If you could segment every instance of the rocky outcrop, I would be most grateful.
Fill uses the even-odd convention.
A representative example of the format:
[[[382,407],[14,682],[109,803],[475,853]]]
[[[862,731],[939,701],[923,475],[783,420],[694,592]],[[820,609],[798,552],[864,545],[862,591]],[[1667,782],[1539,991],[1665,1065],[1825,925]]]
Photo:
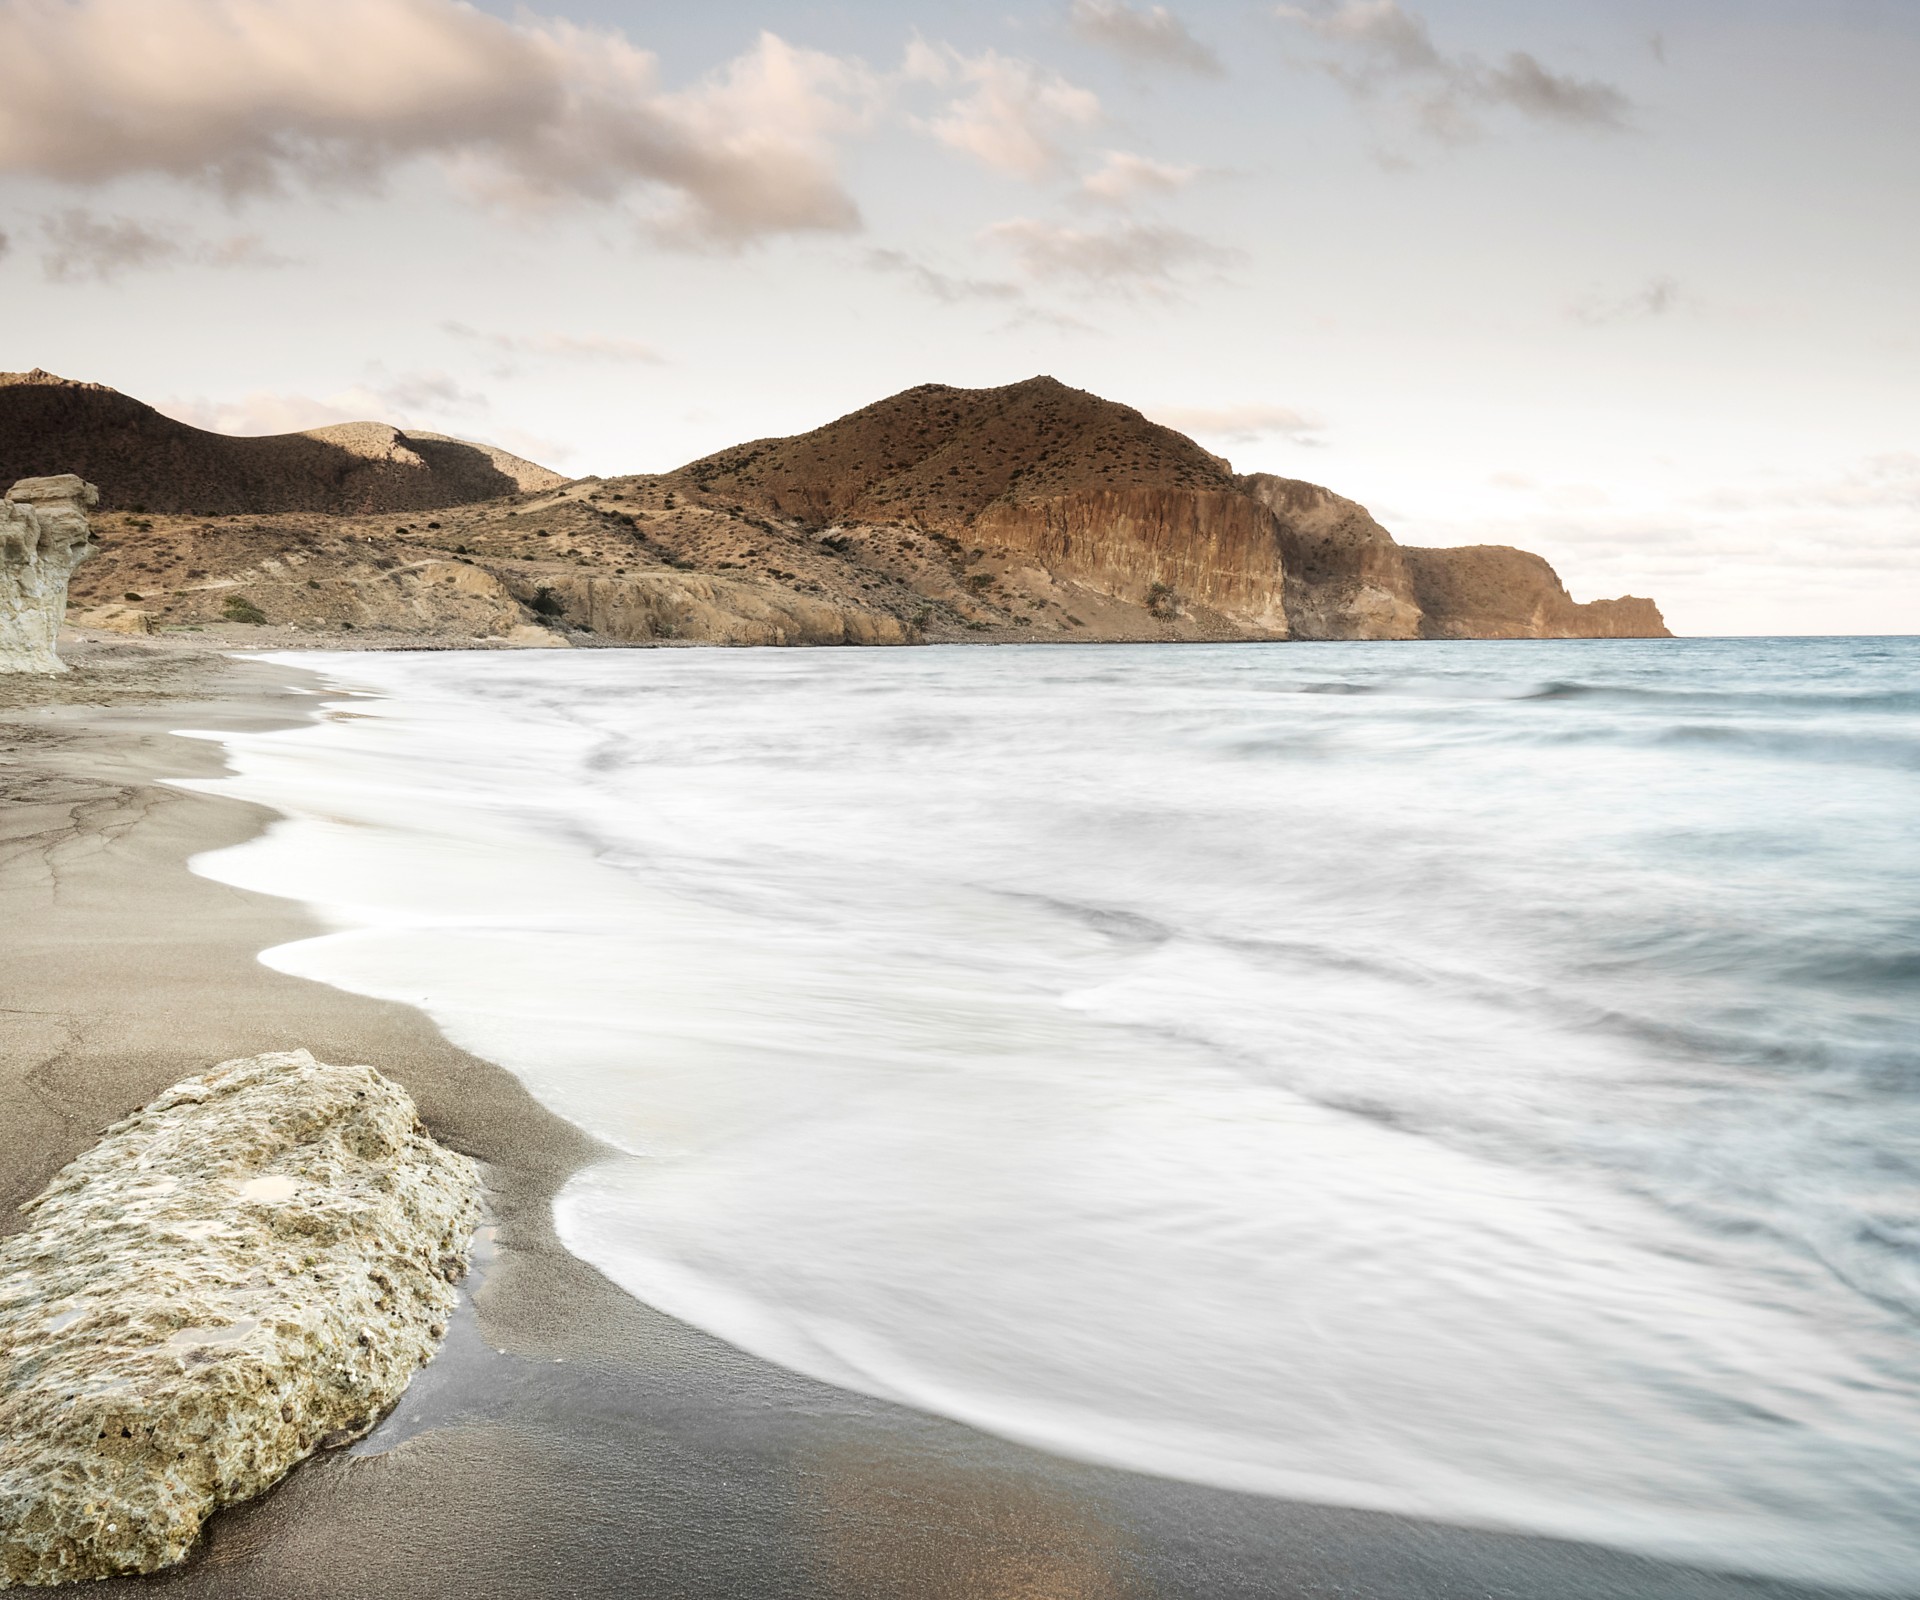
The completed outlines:
[[[1473,546],[1448,549],[1406,548],[1405,553],[1422,616],[1420,637],[1437,639],[1576,638],[1671,637],[1653,600],[1630,596],[1581,604],[1573,601],[1550,565],[1538,555],[1504,546]]]
[[[1377,640],[1418,638],[1423,616],[1403,550],[1361,505],[1312,483],[1253,473],[1237,480],[1245,492],[1276,515],[1285,573],[1286,607],[1293,637],[1317,640]]]
[[[552,616],[606,639],[632,643],[671,642],[742,646],[903,644],[909,641],[909,630],[892,614],[798,594],[769,583],[675,571],[616,577],[558,575],[538,584],[522,579],[523,598],[540,615]]]
[[[1196,604],[1240,626],[1249,636],[1283,638],[1289,633],[1282,554],[1275,518],[1261,505],[1244,495],[1220,489],[1080,490],[1045,498],[1022,498],[989,506],[970,530],[982,545],[1030,559],[1049,572],[1160,613]]]
[[[1404,550],[1362,506],[1317,485],[1266,474],[1240,475],[1194,442],[1130,409],[1043,377],[984,391],[930,384],[902,392],[806,434],[743,445],[691,464],[663,480],[712,510],[752,519],[783,518],[816,528],[864,526],[943,540],[991,622],[1070,631],[1078,619],[1046,606],[1044,586],[1023,580],[1020,565],[1137,608],[1129,634],[1172,637],[1193,613],[1224,626],[1221,637],[1369,640],[1466,637],[1659,636],[1666,630],[1650,602],[1627,599],[1576,606],[1540,558],[1502,565],[1475,555]]]
[[[27,1230],[0,1242],[0,1584],[39,1585],[158,1570],[182,1559],[213,1510],[263,1492],[308,1454],[362,1437],[394,1402],[444,1334],[481,1202],[474,1163],[438,1145],[421,1126],[405,1091],[368,1066],[329,1066],[298,1050],[228,1062],[176,1086],[110,1130],[23,1209]]]
[[[1665,634],[1656,608],[1633,598],[1576,606],[1538,557],[1404,550],[1364,507],[1318,485],[1261,473],[1236,477],[1229,463],[1135,410],[1041,376],[990,390],[922,384],[803,434],[738,445],[665,474],[559,482],[554,474],[483,447],[364,422],[271,439],[228,439],[186,428],[112,391],[35,374],[0,376],[0,460],[48,438],[87,448],[118,506],[96,520],[104,554],[75,583],[75,623],[121,634],[272,626],[287,636],[405,635],[413,642],[852,644],[972,640],[1362,640]]]
[[[233,437],[188,426],[104,385],[73,382],[36,369],[26,373],[0,373],[0,479],[62,469],[77,472],[102,486],[103,504],[110,509],[173,514],[218,515],[306,511],[342,514],[413,512],[473,503],[561,484],[561,475],[491,447],[372,422],[346,423],[283,436]]]
[[[66,671],[55,650],[58,634],[66,610],[70,576],[76,566],[94,553],[86,511],[98,503],[98,491],[76,475],[63,475],[22,479],[14,484],[0,504],[0,672],[50,674]]]

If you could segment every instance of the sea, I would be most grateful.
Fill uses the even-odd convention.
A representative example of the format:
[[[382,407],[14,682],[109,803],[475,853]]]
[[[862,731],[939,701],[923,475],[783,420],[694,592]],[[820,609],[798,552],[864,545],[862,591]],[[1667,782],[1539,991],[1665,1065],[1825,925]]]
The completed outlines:
[[[232,776],[196,784],[279,814],[258,838],[193,863],[207,877],[303,902],[329,932],[264,952],[269,967],[424,1009],[453,1042],[515,1074],[541,1103],[617,1151],[571,1178],[554,1203],[564,1244],[636,1298],[784,1367],[1069,1457],[1238,1491],[1598,1543],[1714,1568],[1894,1595],[1920,1593],[1920,638],[295,654],[277,659],[321,676],[308,726],[222,735]]]

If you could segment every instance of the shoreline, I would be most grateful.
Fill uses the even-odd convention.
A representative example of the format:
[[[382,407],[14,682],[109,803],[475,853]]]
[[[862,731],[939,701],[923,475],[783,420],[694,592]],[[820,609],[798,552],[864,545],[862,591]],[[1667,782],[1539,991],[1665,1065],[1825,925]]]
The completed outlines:
[[[407,1086],[437,1137],[484,1162],[498,1234],[446,1350],[361,1448],[308,1462],[263,1500],[220,1514],[189,1564],[157,1579],[113,1581],[108,1595],[159,1582],[189,1595],[673,1594],[678,1595],[1353,1595],[1386,1600],[1495,1594],[1728,1600],[1819,1591],[1693,1571],[1597,1548],[1263,1499],[1068,1462],[781,1371],[635,1302],[561,1248],[552,1230],[551,1195],[603,1147],[538,1106],[508,1072],[452,1047],[420,1012],[271,972],[259,951],[321,930],[306,909],[191,875],[187,858],[252,836],[272,818],[260,808],[159,783],[224,770],[221,747],[171,730],[297,726],[316,706],[307,670],[192,651],[124,645],[75,650],[76,674],[0,698],[0,881],[11,895],[3,958],[13,979],[0,1077],[0,1232],[18,1227],[15,1209],[110,1121],[173,1082],[227,1058],[305,1046],[325,1061],[371,1063]]]

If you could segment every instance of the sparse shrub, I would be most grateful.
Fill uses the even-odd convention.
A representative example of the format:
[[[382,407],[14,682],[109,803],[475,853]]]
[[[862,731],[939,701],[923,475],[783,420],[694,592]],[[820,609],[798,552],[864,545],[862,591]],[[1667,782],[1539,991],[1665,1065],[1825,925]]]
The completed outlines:
[[[227,620],[238,623],[257,625],[266,623],[267,617],[257,606],[238,593],[231,593],[226,598],[222,607]]]
[[[537,589],[534,597],[530,604],[530,608],[536,615],[549,618],[557,618],[565,615],[566,608],[564,603],[551,588],[543,586]]]
[[[1179,616],[1179,597],[1171,587],[1160,581],[1149,585],[1146,596],[1146,606],[1152,616],[1162,620],[1170,620]]]
[[[123,594],[123,600],[128,601],[138,601],[142,599],[142,596],[134,592],[127,592]]]

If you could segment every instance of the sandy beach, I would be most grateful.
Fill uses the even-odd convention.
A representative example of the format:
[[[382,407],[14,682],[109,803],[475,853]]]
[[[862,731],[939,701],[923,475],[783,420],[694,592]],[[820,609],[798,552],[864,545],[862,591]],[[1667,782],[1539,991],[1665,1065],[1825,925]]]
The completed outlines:
[[[107,1124],[177,1080],[226,1058],[305,1046],[324,1060],[371,1062],[407,1086],[437,1137],[483,1162],[496,1224],[447,1347],[380,1430],[356,1448],[310,1461],[262,1501],[219,1515],[192,1561],[145,1586],[204,1596],[672,1595],[677,1596],[1362,1596],[1377,1600],[1481,1596],[1701,1600],[1811,1594],[1788,1586],[1669,1567],[1612,1551],[1266,1500],[1064,1461],[774,1368],[635,1302],[560,1248],[550,1227],[550,1196],[597,1146],[536,1104],[509,1073],[452,1047],[420,1013],[273,973],[257,952],[316,931],[300,907],[194,877],[187,858],[249,837],[272,819],[256,809],[167,787],[163,779],[218,774],[220,747],[172,730],[288,726],[316,708],[310,674],[183,647],[96,643],[74,650],[69,678],[13,682],[0,689],[0,878],[6,905],[0,1084],[0,1231],[18,1227],[16,1208]],[[133,1581],[93,1591],[134,1594]]]

